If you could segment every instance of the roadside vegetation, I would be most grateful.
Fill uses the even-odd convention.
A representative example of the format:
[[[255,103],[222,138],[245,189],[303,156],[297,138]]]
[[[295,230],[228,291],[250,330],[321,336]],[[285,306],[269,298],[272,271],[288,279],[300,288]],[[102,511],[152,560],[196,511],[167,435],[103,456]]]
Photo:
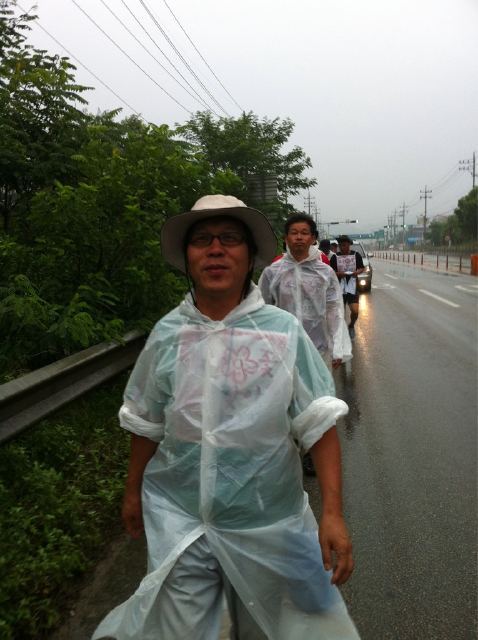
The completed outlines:
[[[129,435],[117,426],[117,414],[126,377],[122,376],[116,383],[94,391],[0,448],[0,602],[0,640],[41,640],[50,636],[52,630],[67,613],[66,603],[75,591],[78,577],[95,564],[114,531],[120,531],[120,504],[129,450]]]
[[[459,200],[453,214],[442,220],[435,220],[431,222],[428,234],[428,239],[433,246],[437,247],[450,245],[459,248],[476,250],[478,235],[478,187],[474,187],[468,194]]]

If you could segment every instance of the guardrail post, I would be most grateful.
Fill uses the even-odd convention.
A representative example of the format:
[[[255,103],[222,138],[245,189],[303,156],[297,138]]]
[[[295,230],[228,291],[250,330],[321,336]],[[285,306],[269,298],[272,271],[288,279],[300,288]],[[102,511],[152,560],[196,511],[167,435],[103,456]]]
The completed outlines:
[[[410,263],[410,254],[408,254],[408,263]]]
[[[423,267],[424,261],[424,255],[422,252],[421,257],[421,264]]]
[[[436,267],[438,270],[439,264],[439,256],[437,253],[436,260]]]
[[[414,253],[413,258],[413,262],[415,266],[416,263],[416,254]]]
[[[462,270],[462,255],[460,255],[459,258],[459,272],[463,271]]]
[[[447,253],[446,255],[446,270],[448,270],[449,266],[449,257]]]

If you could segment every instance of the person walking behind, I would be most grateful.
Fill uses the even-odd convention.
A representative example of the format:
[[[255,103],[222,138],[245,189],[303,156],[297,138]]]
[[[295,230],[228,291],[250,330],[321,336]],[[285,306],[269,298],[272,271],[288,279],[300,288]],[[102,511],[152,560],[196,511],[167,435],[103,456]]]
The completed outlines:
[[[316,243],[318,235],[315,219],[304,213],[290,215],[285,224],[284,234],[287,250],[281,262],[275,262],[264,270],[258,283],[266,303],[272,304],[290,312],[297,317],[328,366],[334,369],[339,367],[341,363],[350,360],[352,356],[352,347],[345,322],[341,291],[339,283],[333,270],[321,260],[319,247]],[[303,473],[308,476],[314,476],[315,472],[312,458],[307,452],[302,459]]]
[[[110,613],[94,632],[93,640],[107,636],[122,640],[218,640],[224,592],[227,598],[232,621],[231,638],[238,640],[355,640],[359,637],[337,588],[349,578],[353,569],[352,548],[341,508],[340,447],[334,422],[347,412],[347,405],[334,397],[332,376],[295,316],[266,304],[252,278],[253,269],[271,263],[277,242],[266,217],[231,196],[216,195],[200,198],[189,212],[168,218],[162,229],[161,242],[164,259],[185,274],[193,285],[183,302],[156,324],[130,376],[120,414],[120,425],[131,432],[131,454],[123,507],[123,518],[127,531],[136,538],[145,530],[148,547],[148,573],[133,596]],[[296,442],[312,453],[323,500],[319,531],[302,486],[302,473]]]
[[[319,249],[327,256],[328,260],[327,264],[330,264],[330,259],[333,254],[331,250],[331,244],[329,239],[321,239],[319,243]]]
[[[330,246],[331,254],[335,254],[338,252],[338,241],[335,239],[331,239],[330,242]],[[333,255],[331,255],[329,258],[329,261],[332,256]]]
[[[266,303],[271,304],[288,311],[297,317],[319,352],[328,364],[335,368],[352,358],[352,347],[345,323],[341,289],[334,271],[317,257],[318,248],[315,244],[317,230],[314,218],[304,213],[290,215],[285,223],[284,234],[287,250],[283,258],[267,267],[262,273],[258,284]]]
[[[350,338],[355,339],[355,329],[354,327],[359,315],[359,293],[357,287],[357,276],[364,271],[362,256],[358,253],[350,249],[353,242],[348,235],[342,235],[338,237],[339,248],[339,252],[330,259],[330,265],[337,275],[341,283],[344,305],[348,304],[350,311],[350,321],[348,326]]]

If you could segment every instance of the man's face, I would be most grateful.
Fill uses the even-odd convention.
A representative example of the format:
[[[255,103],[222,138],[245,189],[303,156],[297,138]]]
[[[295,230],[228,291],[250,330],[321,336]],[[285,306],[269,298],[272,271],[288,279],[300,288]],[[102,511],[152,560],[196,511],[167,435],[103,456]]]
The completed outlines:
[[[235,300],[236,305],[240,299],[246,277],[252,265],[244,235],[244,230],[241,224],[233,219],[217,218],[198,223],[194,228],[190,241],[187,247],[187,257],[189,272],[195,288],[196,296],[205,295],[209,297],[224,296]],[[215,237],[209,246],[202,246],[207,238],[207,234],[219,235],[226,234],[223,239],[226,244],[222,244],[219,238]],[[229,244],[235,238],[240,240],[239,244]]]
[[[338,245],[334,243],[330,245],[330,248],[332,252],[336,254],[338,250]]]
[[[340,253],[344,254],[348,254],[350,251],[350,243],[347,241],[342,241],[344,242],[340,242]]]
[[[315,236],[312,234],[310,226],[307,222],[296,222],[296,223],[291,224],[285,237],[287,245],[294,258],[299,259],[303,259],[307,257],[310,246],[314,244],[316,240]]]

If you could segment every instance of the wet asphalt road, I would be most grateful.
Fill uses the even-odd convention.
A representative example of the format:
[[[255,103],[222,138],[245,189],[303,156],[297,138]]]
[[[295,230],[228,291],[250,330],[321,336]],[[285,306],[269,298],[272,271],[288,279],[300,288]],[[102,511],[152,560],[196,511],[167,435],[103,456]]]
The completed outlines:
[[[349,403],[351,413],[338,424],[343,450],[345,509],[353,538],[356,568],[353,578],[342,590],[363,640],[471,640],[477,638],[477,561],[476,557],[477,523],[477,325],[478,279],[463,275],[439,274],[411,266],[375,260],[372,293],[361,295],[353,362],[343,366],[335,375],[338,396]],[[307,480],[313,508],[318,508],[317,492],[312,481]]]

